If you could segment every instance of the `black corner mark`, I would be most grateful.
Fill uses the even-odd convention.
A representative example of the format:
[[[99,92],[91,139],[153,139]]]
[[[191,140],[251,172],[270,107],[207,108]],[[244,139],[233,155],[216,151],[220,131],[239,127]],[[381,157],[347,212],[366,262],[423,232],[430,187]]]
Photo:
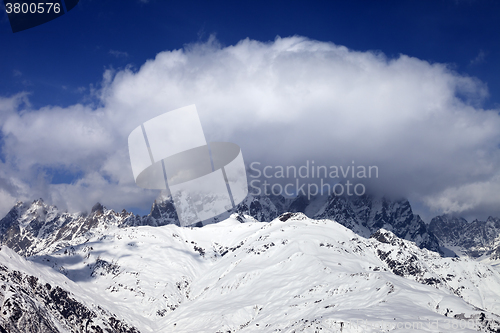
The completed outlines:
[[[12,30],[14,33],[28,29],[42,24],[64,15],[68,11],[74,8],[78,4],[79,0],[3,0],[6,12],[8,16]]]
[[[66,11],[70,11],[72,9],[78,4],[79,0],[64,0],[66,8]]]

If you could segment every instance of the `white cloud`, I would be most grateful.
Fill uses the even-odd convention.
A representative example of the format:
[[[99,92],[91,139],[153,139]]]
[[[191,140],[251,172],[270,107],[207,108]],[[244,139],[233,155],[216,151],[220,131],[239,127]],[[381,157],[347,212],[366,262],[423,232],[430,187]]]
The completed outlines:
[[[68,108],[46,107],[36,111],[16,104],[21,97],[0,100],[6,169],[28,188],[24,196],[28,198],[35,189],[36,167],[54,166],[80,170],[85,176],[73,184],[48,185],[46,191],[57,204],[74,209],[88,209],[96,200],[116,209],[131,206],[147,208],[156,192],[140,190],[134,183],[127,152],[127,136],[139,124],[160,114],[187,105],[196,104],[208,141],[228,141],[240,144],[247,165],[254,161],[274,165],[302,165],[307,160],[315,160],[316,165],[350,165],[353,160],[359,165],[378,165],[379,177],[370,183],[371,188],[386,193],[417,198],[433,209],[444,211],[471,210],[478,206],[499,214],[500,186],[498,181],[500,117],[497,110],[484,110],[479,107],[487,94],[486,86],[476,79],[457,74],[443,64],[434,64],[404,55],[390,60],[380,53],[352,51],[344,47],[293,36],[266,43],[246,39],[233,46],[222,47],[212,38],[206,43],[192,44],[180,50],[162,52],[135,72],[129,69],[116,72],[106,71],[100,95],[102,107],[94,109],[86,105],[76,105]],[[467,191],[468,187],[487,183],[488,190]]]
[[[478,54],[475,58],[470,61],[470,65],[477,65],[485,62],[486,54],[483,50],[480,50]]]
[[[111,50],[110,49],[109,54],[117,58],[128,58],[129,54],[127,52],[115,50]]]

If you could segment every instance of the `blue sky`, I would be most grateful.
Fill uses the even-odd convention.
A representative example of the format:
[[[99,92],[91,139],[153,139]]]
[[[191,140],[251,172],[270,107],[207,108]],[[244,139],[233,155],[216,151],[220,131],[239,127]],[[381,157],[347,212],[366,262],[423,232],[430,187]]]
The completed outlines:
[[[385,167],[388,183],[404,182],[406,186],[379,185],[380,190],[411,197],[432,212],[455,212],[477,216],[497,214],[498,198],[490,196],[496,191],[498,159],[496,130],[500,85],[500,3],[495,1],[449,0],[427,1],[264,1],[230,2],[135,0],[81,0],[75,9],[55,20],[25,31],[12,34],[6,14],[0,14],[0,96],[2,159],[3,172],[0,176],[4,205],[0,210],[2,215],[15,200],[28,200],[41,196],[70,210],[90,208],[92,201],[100,201],[115,209],[127,208],[139,212],[146,212],[156,193],[133,190],[126,166],[123,176],[110,165],[126,162],[126,156],[108,158],[109,152],[127,149],[122,138],[134,124],[119,124],[124,117],[144,122],[161,111],[129,111],[117,115],[116,106],[140,105],[151,110],[155,108],[142,100],[149,96],[147,92],[128,101],[121,89],[128,84],[143,82],[140,75],[148,73],[147,61],[155,70],[168,67],[169,60],[156,57],[162,52],[169,57],[175,56],[171,51],[183,49],[193,72],[205,67],[215,69],[206,76],[218,73],[213,57],[233,50],[255,57],[265,48],[270,52],[298,42],[307,52],[296,58],[306,57],[311,64],[296,71],[321,72],[321,66],[308,51],[325,48],[341,52],[337,47],[346,47],[354,58],[364,57],[359,66],[375,69],[399,61],[391,70],[366,79],[376,88],[386,83],[386,76],[415,75],[415,84],[420,87],[442,80],[443,95],[450,93],[465,104],[454,110],[456,101],[448,102],[438,114],[443,124],[428,132],[429,142],[424,143],[414,138],[426,131],[406,136],[398,148],[386,142],[398,141],[398,136],[384,138],[374,146],[382,160],[367,156],[362,149],[356,150],[367,137],[337,153],[340,159],[323,163],[340,164],[355,158],[360,163],[378,163]],[[75,143],[81,154],[75,158],[63,142],[72,131],[65,132],[64,122],[82,124],[86,144]],[[264,161],[270,154],[257,153],[260,146],[252,147],[229,126],[222,139],[238,143],[251,159]],[[164,112],[191,102],[209,109],[215,106],[198,95],[190,95],[186,87],[187,98],[162,104]],[[156,76],[151,80],[167,87],[175,87],[190,80],[189,68],[179,72],[166,72],[170,78],[181,72],[179,81],[166,83]],[[448,129],[462,126],[459,121],[446,128],[446,123],[454,118],[466,123],[462,133],[473,138],[462,143]],[[297,155],[267,162],[273,164],[293,163],[298,165],[315,156]],[[449,133],[450,146],[426,155],[427,149],[444,140],[437,135],[443,132]],[[87,137],[88,126],[104,126],[102,137]],[[401,152],[413,150],[427,163],[412,162]],[[388,121],[371,135],[377,138],[393,130]],[[307,143],[317,145],[330,145],[333,138],[317,138]],[[338,114],[335,119],[348,127],[351,120]],[[238,80],[225,73],[213,80]],[[112,126],[124,126],[123,133],[110,133]],[[386,109],[397,113],[399,103],[389,104]],[[342,74],[342,80],[356,79],[351,72]],[[36,142],[45,142],[43,148],[26,148]],[[431,128],[436,117],[431,117],[422,122]],[[312,86],[321,81],[301,77]],[[71,184],[85,179],[73,193]],[[267,128],[269,118],[262,116],[262,128]],[[482,193],[473,200],[463,193]],[[262,44],[240,44],[245,38]],[[390,113],[372,113],[385,118],[392,119]],[[355,83],[351,92],[372,96],[365,91],[357,92]],[[49,125],[61,119],[61,129]],[[302,42],[285,38],[301,35]],[[294,71],[294,64],[284,61],[290,68],[284,72]],[[46,148],[48,157],[36,158]],[[326,69],[337,68],[333,59]],[[479,167],[474,168],[473,158],[479,159]],[[429,75],[417,79],[418,71]],[[463,161],[467,167],[453,169]],[[277,35],[285,40],[281,44],[276,41]],[[209,122],[201,109],[199,116]],[[317,157],[326,152],[319,148]],[[242,86],[243,92],[254,88]],[[417,98],[434,98],[424,94]],[[325,81],[325,88],[334,83]],[[443,151],[452,152],[444,157]]]
[[[77,8],[56,20],[23,32],[13,34],[4,13],[0,25],[2,44],[0,55],[2,60],[0,90],[3,96],[26,90],[32,92],[30,100],[36,108],[49,104],[69,105],[86,99],[90,85],[98,86],[105,68],[119,69],[129,65],[138,67],[161,51],[182,48],[185,44],[208,39],[209,34],[215,34],[222,45],[232,45],[245,38],[266,41],[274,40],[276,36],[286,37],[298,35],[322,41],[330,41],[358,51],[378,50],[390,57],[396,57],[401,53],[429,61],[452,64],[458,72],[477,77],[488,84],[491,96],[485,103],[498,103],[495,93],[500,90],[500,62],[496,61],[500,56],[499,32],[500,4],[495,1],[442,0],[434,1],[252,1],[243,2],[223,1],[188,1],[176,2],[155,0],[145,1],[81,0]]]

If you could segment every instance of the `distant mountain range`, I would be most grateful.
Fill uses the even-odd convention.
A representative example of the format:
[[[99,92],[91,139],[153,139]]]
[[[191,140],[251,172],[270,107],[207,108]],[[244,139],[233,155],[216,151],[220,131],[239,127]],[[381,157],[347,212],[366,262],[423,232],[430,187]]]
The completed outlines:
[[[429,226],[429,231],[435,235],[443,246],[453,250],[460,255],[466,255],[476,259],[481,259],[486,258],[494,261],[500,259],[500,218],[489,217],[486,221],[475,220],[469,223],[463,218],[457,217],[453,217],[449,215],[442,215],[432,219]]]
[[[288,198],[281,196],[255,196],[249,195],[236,208],[234,212],[250,216],[259,221],[270,221],[286,212],[301,212],[314,219],[328,219],[336,221],[363,237],[368,237],[382,228],[390,231],[400,238],[412,241],[418,246],[447,256],[466,255],[476,258],[500,259],[500,219],[491,217],[486,221],[474,221],[470,223],[461,218],[444,215],[433,218],[430,224],[426,224],[418,215],[414,214],[408,200],[404,199],[392,201],[383,198],[335,196],[325,197],[315,197],[310,200],[303,196]],[[179,225],[175,208],[171,199],[167,197],[154,202],[150,213],[144,217],[124,211],[118,213],[107,209],[98,203],[92,209],[90,214],[60,212],[56,207],[45,204],[41,199],[30,204],[18,202],[0,222],[0,242],[10,247],[23,256],[29,256],[44,251],[50,251],[75,239],[83,239],[110,226],[124,227],[141,226],[161,226],[171,224]],[[231,211],[210,220],[197,223],[197,227],[227,219]]]

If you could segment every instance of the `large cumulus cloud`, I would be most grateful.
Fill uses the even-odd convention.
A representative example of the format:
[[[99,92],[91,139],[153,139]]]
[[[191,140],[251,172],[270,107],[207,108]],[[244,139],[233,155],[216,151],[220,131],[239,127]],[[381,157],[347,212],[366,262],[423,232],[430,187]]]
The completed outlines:
[[[482,110],[481,103],[488,95],[485,84],[476,79],[458,74],[445,64],[434,64],[404,55],[391,59],[378,52],[357,52],[342,46],[300,37],[289,37],[265,43],[247,39],[233,46],[223,47],[212,37],[208,42],[188,45],[184,49],[162,52],[135,71],[131,69],[104,73],[102,88],[98,93],[100,106],[76,105],[66,108],[48,106],[38,110],[31,109],[26,93],[0,100],[2,141],[2,171],[0,175],[0,194],[4,199],[3,213],[11,201],[41,196],[69,210],[86,210],[97,200],[116,209],[149,206],[157,193],[137,188],[134,183],[128,157],[127,136],[139,124],[164,112],[195,103],[208,141],[230,141],[240,145],[247,165],[256,160],[264,165],[303,165],[307,159],[321,165],[377,165],[380,177],[369,182],[370,191],[411,198],[438,212],[472,213],[481,211],[500,215],[499,147],[500,121],[498,110]],[[46,170],[68,170],[79,176],[72,184],[51,184]]]

